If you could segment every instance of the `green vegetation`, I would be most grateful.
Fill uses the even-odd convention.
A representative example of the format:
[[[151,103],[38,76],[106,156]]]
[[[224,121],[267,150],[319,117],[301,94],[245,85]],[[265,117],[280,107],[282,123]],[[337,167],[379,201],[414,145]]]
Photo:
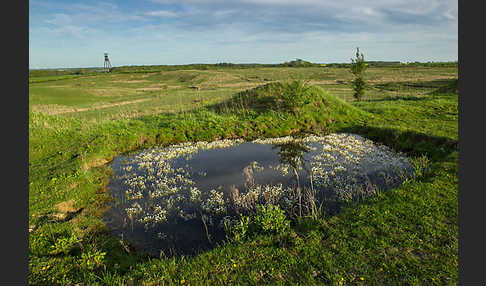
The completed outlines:
[[[359,48],[357,48],[356,54],[356,58],[354,59],[350,59],[352,60],[352,64],[350,70],[351,72],[354,76],[354,80],[352,81],[353,89],[354,91],[353,96],[357,101],[361,101],[362,97],[363,97],[366,84],[365,80],[364,79],[364,73],[367,68],[367,64],[365,63],[363,54],[359,52]]]
[[[270,234],[271,235],[282,235],[287,234],[290,230],[290,221],[286,216],[284,211],[277,205],[273,205],[258,205],[254,214],[241,217],[239,221],[234,225],[229,225],[226,231],[228,237],[236,241],[239,241],[260,235]]]
[[[29,88],[29,283],[33,285],[76,284],[122,285],[137,282],[146,285],[226,285],[231,284],[376,285],[457,285],[458,245],[457,197],[458,167],[458,118],[457,65],[369,67],[365,79],[368,83],[365,97],[359,102],[354,100],[349,69],[330,66],[326,69],[318,68],[264,67],[166,70],[154,66],[151,73],[137,72],[139,68],[90,76],[77,75],[52,81],[31,82]],[[193,257],[152,257],[137,254],[129,243],[112,237],[104,225],[102,216],[110,199],[105,190],[111,173],[108,163],[118,154],[158,145],[163,146],[180,142],[236,138],[252,139],[304,133],[327,134],[331,132],[353,132],[406,153],[421,169],[421,175],[397,188],[357,202],[351,202],[334,216],[313,216],[291,221],[277,208],[263,208],[255,215],[244,218],[233,232],[233,238],[211,250]],[[287,91],[297,91],[301,96],[294,98]]]

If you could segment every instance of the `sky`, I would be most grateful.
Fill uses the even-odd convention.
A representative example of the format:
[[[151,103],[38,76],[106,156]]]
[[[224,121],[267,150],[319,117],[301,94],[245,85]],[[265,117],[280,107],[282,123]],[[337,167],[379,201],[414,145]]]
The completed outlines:
[[[108,52],[112,66],[139,65],[172,65],[198,63],[284,63],[298,58],[316,63],[340,63],[351,62],[358,46],[367,61],[399,61],[403,62],[458,61],[458,0],[377,0],[373,1],[355,0],[145,0],[104,1],[82,0],[29,0],[29,68],[56,68],[103,67],[104,53]]]

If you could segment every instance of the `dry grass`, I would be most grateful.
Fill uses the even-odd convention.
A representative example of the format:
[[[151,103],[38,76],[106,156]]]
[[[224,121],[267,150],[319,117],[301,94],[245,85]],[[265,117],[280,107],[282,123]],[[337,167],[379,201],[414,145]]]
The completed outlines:
[[[152,91],[165,90],[165,87],[144,87],[142,88],[137,88],[134,90],[141,91]]]
[[[87,93],[91,94],[91,95],[104,97],[122,95],[135,95],[136,91],[132,88],[109,87],[108,87],[104,88],[102,88],[90,89],[86,90]]]
[[[50,115],[62,114],[63,113],[75,112],[77,110],[74,108],[57,104],[45,104],[41,105],[36,105],[32,106],[32,111],[39,112]]]
[[[72,86],[70,85],[50,85],[46,86],[42,86],[45,88],[72,88]]]
[[[60,211],[62,213],[75,212],[79,210],[79,208],[75,208],[74,205],[75,205],[75,201],[73,199],[69,199],[71,200],[65,201],[60,203],[55,206],[59,212]]]
[[[113,81],[109,81],[112,83],[141,83],[150,82],[147,80],[117,80]]]
[[[310,80],[309,83],[310,85],[327,84],[339,84],[338,80]]]
[[[223,84],[219,84],[218,87],[235,88],[248,88],[258,86],[262,84],[263,83],[256,82],[250,83],[252,82],[239,82],[237,83],[231,83]]]
[[[218,84],[218,85],[223,82],[232,82],[239,81],[241,80],[239,76],[237,76],[224,72],[212,72],[210,77],[207,79],[205,83],[208,84]]]

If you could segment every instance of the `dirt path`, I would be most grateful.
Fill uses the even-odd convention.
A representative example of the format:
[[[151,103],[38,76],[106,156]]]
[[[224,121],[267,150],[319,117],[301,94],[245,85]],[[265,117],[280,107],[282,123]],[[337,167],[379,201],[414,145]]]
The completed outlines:
[[[83,108],[70,108],[63,106],[55,105],[51,105],[37,106],[33,109],[36,109],[41,112],[51,115],[55,115],[67,113],[78,112],[101,109],[106,108],[125,105],[130,104],[138,103],[146,101],[152,100],[152,98],[147,98],[143,99],[139,99],[130,101],[118,102],[120,103],[105,104],[91,107]]]

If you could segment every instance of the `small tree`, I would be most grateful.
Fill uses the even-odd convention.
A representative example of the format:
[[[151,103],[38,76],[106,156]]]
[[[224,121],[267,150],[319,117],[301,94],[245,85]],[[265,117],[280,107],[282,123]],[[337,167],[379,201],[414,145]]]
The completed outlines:
[[[364,72],[366,69],[368,65],[365,63],[363,54],[359,52],[359,48],[357,48],[356,55],[356,59],[351,59],[352,62],[350,70],[351,72],[354,76],[355,77],[352,83],[353,85],[354,92],[353,96],[359,101],[361,100],[364,94],[364,89],[366,84],[364,80]]]

